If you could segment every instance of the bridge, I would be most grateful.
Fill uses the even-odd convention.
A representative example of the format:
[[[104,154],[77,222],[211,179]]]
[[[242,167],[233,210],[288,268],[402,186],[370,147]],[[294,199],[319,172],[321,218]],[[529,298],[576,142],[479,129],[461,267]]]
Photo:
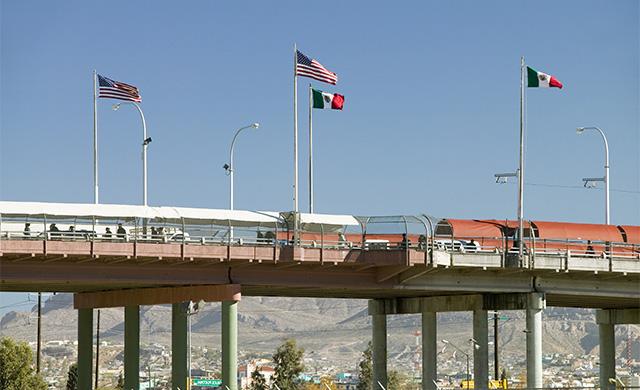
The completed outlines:
[[[230,389],[237,390],[237,315],[240,296],[267,296],[367,298],[372,322],[374,381],[387,387],[386,316],[393,314],[422,314],[423,389],[434,389],[437,376],[436,312],[473,311],[473,337],[477,345],[473,352],[475,388],[488,387],[488,310],[525,310],[526,318],[527,387],[542,388],[542,312],[546,306],[596,308],[600,340],[600,385],[605,388],[615,375],[614,325],[640,322],[640,227],[529,221],[525,224],[524,255],[519,255],[514,221],[442,219],[426,215],[361,217],[345,215],[307,214],[143,206],[14,202],[0,202],[0,290],[5,291],[46,291],[73,292],[78,316],[78,370],[81,389],[91,389],[93,308],[125,307],[125,388],[139,388],[139,305],[172,304],[172,373],[174,389],[185,388],[188,380],[187,315],[188,301],[222,301],[222,383]]]

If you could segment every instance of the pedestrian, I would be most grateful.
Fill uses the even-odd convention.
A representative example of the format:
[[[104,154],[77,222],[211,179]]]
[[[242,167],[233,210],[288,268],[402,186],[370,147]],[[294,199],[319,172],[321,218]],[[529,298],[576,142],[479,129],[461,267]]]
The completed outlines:
[[[427,241],[426,236],[421,234],[418,238],[418,245],[419,249],[424,250],[426,250],[427,246]]]
[[[31,234],[30,227],[30,223],[25,223],[25,225],[23,233],[24,236],[30,236]]]
[[[595,255],[595,251],[590,240],[589,239],[587,243],[586,254],[589,256],[593,256]]]
[[[123,228],[122,223],[118,223],[117,233],[117,237],[121,239],[124,239],[126,235],[126,231],[124,227]]]
[[[49,228],[50,236],[53,237],[57,237],[60,235],[59,230],[55,223],[51,223]]]
[[[104,236],[105,238],[109,238],[109,240],[112,236],[112,232],[110,228],[108,227],[107,226],[105,232]]]
[[[410,246],[410,241],[408,238],[406,233],[403,233],[402,236],[401,248],[406,249],[408,249]]]

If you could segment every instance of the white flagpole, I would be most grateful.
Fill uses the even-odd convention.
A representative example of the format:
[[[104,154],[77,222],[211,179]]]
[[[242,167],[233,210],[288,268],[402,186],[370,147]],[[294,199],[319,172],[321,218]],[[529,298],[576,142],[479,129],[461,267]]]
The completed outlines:
[[[294,231],[295,241],[298,242],[298,214],[299,210],[298,199],[298,123],[297,100],[297,45],[294,43],[294,84],[293,82],[294,92],[294,140]]]
[[[525,62],[524,57],[521,57],[521,67],[520,71],[521,75],[521,80],[520,84],[521,88],[520,95],[520,138],[519,161],[519,172],[518,176],[519,182],[518,218],[518,248],[519,258],[522,266],[523,259],[524,247],[523,241],[524,237],[523,233],[524,231],[523,223],[524,217],[524,145],[525,123],[524,115],[525,105]]]
[[[309,212],[313,214],[314,212],[314,194],[313,171],[313,139],[312,122],[313,100],[312,86],[310,82],[309,87]]]
[[[94,69],[93,75],[94,113],[93,140],[93,163],[94,167],[93,171],[94,179],[94,203],[97,204],[99,203],[99,195],[98,172],[98,138],[97,115],[97,73]]]

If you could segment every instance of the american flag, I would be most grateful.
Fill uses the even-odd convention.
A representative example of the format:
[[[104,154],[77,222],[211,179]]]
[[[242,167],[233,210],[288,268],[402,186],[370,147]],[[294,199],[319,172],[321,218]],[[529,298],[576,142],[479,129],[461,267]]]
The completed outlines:
[[[338,79],[337,74],[332,72],[327,69],[317,61],[306,56],[304,54],[297,50],[297,57],[296,76],[304,76],[323,82],[336,85]]]
[[[99,85],[99,98],[109,98],[130,101],[137,102],[141,102],[141,97],[137,87],[121,82],[112,80],[106,77],[97,74]]]

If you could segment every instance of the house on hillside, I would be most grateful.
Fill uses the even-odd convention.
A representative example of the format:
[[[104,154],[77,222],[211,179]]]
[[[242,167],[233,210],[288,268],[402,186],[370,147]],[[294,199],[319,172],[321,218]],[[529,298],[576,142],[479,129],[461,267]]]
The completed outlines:
[[[268,384],[271,380],[272,376],[274,375],[275,369],[271,366],[272,362],[267,359],[253,359],[246,364],[238,366],[238,378],[240,382],[240,388],[244,388],[252,384],[252,373],[257,370],[263,376]]]

